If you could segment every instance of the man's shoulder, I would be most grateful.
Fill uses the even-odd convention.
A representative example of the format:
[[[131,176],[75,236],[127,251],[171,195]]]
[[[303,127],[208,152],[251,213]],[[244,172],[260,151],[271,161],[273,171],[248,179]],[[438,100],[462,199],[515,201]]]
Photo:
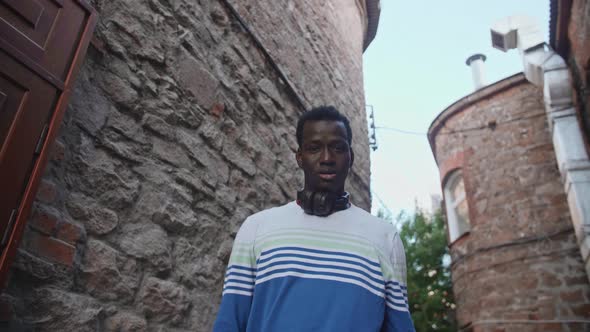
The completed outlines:
[[[288,203],[281,206],[266,209],[252,214],[246,218],[240,226],[239,232],[243,237],[251,240],[255,238],[261,225],[285,216],[292,213],[294,201],[293,203]]]
[[[378,217],[373,215],[366,211],[358,207],[354,206],[352,211],[354,214],[354,218],[358,220],[362,223],[368,227],[375,228],[381,231],[389,231],[394,230],[393,224],[390,222]]]
[[[388,247],[398,232],[393,224],[390,222],[373,215],[362,209],[355,206],[352,207],[351,216],[355,223],[360,235],[361,234],[374,244],[381,247]]]
[[[269,219],[275,219],[279,217],[287,215],[292,214],[297,207],[296,203],[294,201],[287,203],[280,206],[269,208],[255,213],[249,216],[248,219],[254,222],[260,222]]]

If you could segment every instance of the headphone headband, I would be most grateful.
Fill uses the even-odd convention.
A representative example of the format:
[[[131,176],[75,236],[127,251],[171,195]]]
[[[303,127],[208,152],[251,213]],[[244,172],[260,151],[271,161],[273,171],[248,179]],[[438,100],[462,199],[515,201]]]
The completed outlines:
[[[297,191],[297,204],[301,206],[305,213],[322,217],[325,217],[337,211],[344,210],[350,207],[349,197],[349,193],[345,192],[343,195],[339,196],[331,192],[314,192],[306,190]]]

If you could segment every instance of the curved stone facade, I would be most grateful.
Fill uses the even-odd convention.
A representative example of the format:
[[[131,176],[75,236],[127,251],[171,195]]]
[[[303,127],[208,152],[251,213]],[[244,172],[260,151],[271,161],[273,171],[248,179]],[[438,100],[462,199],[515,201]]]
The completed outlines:
[[[358,1],[292,1],[94,0],[93,4],[100,14],[99,22],[38,195],[5,291],[0,297],[0,328],[46,331],[210,331],[219,303],[225,268],[236,231],[248,214],[293,200],[303,180],[293,156],[296,149],[295,128],[298,116],[304,111],[297,99],[298,95],[307,107],[333,103],[351,118],[354,134],[355,165],[348,185],[355,204],[369,210],[369,152],[362,80],[362,46],[367,23]],[[234,5],[242,21],[252,29],[250,35],[227,4]],[[281,78],[276,66],[284,72],[288,82]]]
[[[328,104],[334,105],[350,118],[353,131],[353,147],[355,154],[355,160],[347,189],[351,192],[354,203],[366,209],[370,209],[370,197],[366,194],[369,190],[370,176],[368,133],[366,121],[362,66],[363,41],[365,37],[367,23],[365,1],[349,0],[314,0],[306,1],[285,0],[281,1],[245,1],[235,2],[237,9],[251,28],[258,36],[280,66],[296,91],[302,98],[307,107]]]
[[[442,112],[430,127],[429,137],[440,172],[443,187],[446,176],[456,169],[462,169],[471,226],[471,230],[450,244],[452,260],[452,277],[459,324],[470,331],[580,331],[590,329],[590,324],[579,323],[588,319],[590,311],[590,289],[572,225],[565,193],[560,180],[544,108],[542,92],[527,81],[521,73],[486,87],[458,101]]]

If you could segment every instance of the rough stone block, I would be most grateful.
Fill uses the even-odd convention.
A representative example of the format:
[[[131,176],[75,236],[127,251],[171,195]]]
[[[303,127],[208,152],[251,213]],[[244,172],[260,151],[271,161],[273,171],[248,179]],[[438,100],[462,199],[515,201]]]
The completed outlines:
[[[121,231],[120,246],[121,250],[130,255],[137,258],[146,260],[162,272],[171,268],[171,260],[169,248],[169,240],[165,231],[159,226],[149,223],[145,224],[127,224],[122,227]]]
[[[89,293],[99,299],[112,300],[120,299],[124,303],[132,302],[135,292],[139,285],[139,281],[141,277],[141,273],[133,260],[126,257],[115,249],[100,241],[91,239],[88,243],[82,262],[82,266],[81,283]]]
[[[112,104],[104,95],[93,80],[89,76],[89,72],[82,72],[76,83],[76,87],[73,91],[72,101],[68,110],[76,124],[85,130],[91,136],[96,137],[105,124],[109,115],[112,111]],[[103,77],[108,80],[112,75],[105,75]]]
[[[139,188],[139,182],[134,174],[130,173],[126,167],[122,167],[121,162],[113,159],[111,155],[103,151],[96,151],[89,159],[79,159],[75,171],[79,172],[79,176],[74,176],[70,177],[72,185],[80,192],[90,197],[96,198],[104,207],[115,210],[128,208],[135,199]]]
[[[97,77],[99,77],[99,83],[101,87],[105,92],[107,96],[115,102],[125,107],[133,108],[134,104],[138,99],[138,94],[137,92],[130,83],[115,75],[108,73],[103,73]]]
[[[169,140],[174,140],[176,137],[175,128],[166,123],[163,119],[153,115],[148,114],[144,116],[143,121],[145,127],[162,136]]]
[[[33,255],[22,249],[19,249],[14,264],[14,268],[24,272],[35,279],[40,280],[47,280],[55,276],[57,272],[54,264],[47,261],[39,258]]]
[[[168,202],[157,211],[152,214],[152,221],[161,226],[168,231],[174,233],[187,234],[185,233],[193,231],[197,222],[197,218],[193,211],[187,206],[171,202]]]
[[[38,201],[49,204],[54,202],[57,197],[57,188],[55,183],[47,179],[43,179],[39,185],[36,198]]]
[[[145,280],[139,295],[144,314],[150,319],[159,322],[169,322],[174,325],[180,323],[186,314],[189,307],[188,293],[183,287],[172,282],[150,277]]]
[[[226,144],[222,150],[222,154],[228,161],[241,170],[250,176],[254,176],[256,174],[257,170],[255,165],[251,158],[246,155],[239,147],[233,144]]]
[[[276,107],[282,107],[281,102],[282,99],[277,89],[275,84],[272,83],[269,79],[265,78],[264,78],[257,82],[257,84],[258,88],[265,94],[272,99],[275,104]]]
[[[36,330],[45,331],[61,331],[65,330],[84,332],[91,332],[96,331],[103,308],[97,301],[87,296],[72,293],[58,289],[50,288],[40,288],[34,290],[30,296],[24,299],[27,303],[26,307],[30,307],[35,308],[28,317],[31,322],[35,322]]]
[[[224,135],[220,131],[218,127],[213,122],[204,123],[200,128],[199,134],[204,140],[208,144],[215,150],[221,150],[224,143]]]
[[[192,164],[186,153],[176,144],[153,137],[153,152],[155,156],[159,159],[175,166],[187,169],[191,167]]]
[[[66,201],[67,210],[73,218],[83,224],[87,232],[91,234],[102,235],[107,234],[114,230],[117,227],[119,219],[117,214],[113,211],[109,209],[101,207],[96,201],[80,193],[72,193]]]
[[[198,177],[193,173],[179,170],[176,175],[176,182],[191,189],[192,191],[200,193],[207,198],[215,198],[216,194],[213,189],[216,187],[216,183],[214,179],[204,178],[202,179]],[[213,181],[207,181],[211,179]]]
[[[128,312],[119,312],[113,316],[106,319],[104,324],[105,332],[142,332],[147,331],[147,321],[143,318]]]
[[[206,109],[210,109],[213,105],[218,87],[219,83],[215,77],[200,63],[188,53],[183,53],[176,66],[177,69],[176,76],[181,87],[183,88],[195,97],[195,99],[200,106]]]

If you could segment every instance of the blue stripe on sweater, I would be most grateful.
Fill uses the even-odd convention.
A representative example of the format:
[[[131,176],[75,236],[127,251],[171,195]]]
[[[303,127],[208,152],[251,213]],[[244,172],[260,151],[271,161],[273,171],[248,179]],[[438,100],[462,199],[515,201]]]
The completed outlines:
[[[341,252],[331,251],[327,251],[315,249],[311,249],[299,247],[294,247],[281,247],[272,249],[262,252],[260,256],[266,255],[277,251],[284,250],[293,250],[314,253],[321,254],[334,255],[338,255],[348,257],[356,258],[364,261],[371,265],[376,266],[374,267],[380,268],[380,264],[374,261],[370,260],[365,257],[359,255]]]

